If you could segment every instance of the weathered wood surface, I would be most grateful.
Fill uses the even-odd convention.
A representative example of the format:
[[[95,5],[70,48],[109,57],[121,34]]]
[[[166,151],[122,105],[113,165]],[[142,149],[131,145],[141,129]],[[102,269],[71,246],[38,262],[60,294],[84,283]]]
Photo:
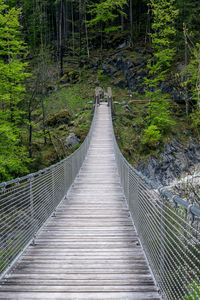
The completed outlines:
[[[90,148],[86,160],[69,193],[67,198],[57,209],[56,216],[51,219],[37,238],[35,246],[30,246],[10,273],[2,280],[0,288],[0,299],[77,299],[97,300],[138,299],[160,299],[146,262],[136,233],[132,225],[131,219],[124,199],[124,195],[120,185],[112,144],[112,134],[108,107],[103,103],[98,109],[98,113]]]

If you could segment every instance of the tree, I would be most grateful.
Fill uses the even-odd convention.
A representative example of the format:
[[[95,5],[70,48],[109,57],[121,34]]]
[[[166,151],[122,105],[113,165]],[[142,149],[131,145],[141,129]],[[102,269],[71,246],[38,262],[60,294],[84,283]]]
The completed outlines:
[[[170,105],[166,98],[161,92],[159,88],[161,84],[161,82],[165,80],[167,75],[170,71],[170,67],[174,58],[176,50],[174,46],[174,38],[176,33],[175,28],[175,22],[178,12],[174,7],[175,0],[165,0],[161,1],[157,0],[150,0],[150,7],[152,12],[153,18],[152,28],[153,32],[150,34],[152,41],[153,54],[152,58],[148,62],[149,76],[146,80],[147,90],[147,97],[151,100],[149,104],[148,115],[147,119],[148,123],[148,127],[152,125],[156,126],[156,130],[160,131],[162,134],[166,134],[174,123],[171,119],[169,109]]]
[[[152,76],[147,82],[150,87],[158,87],[160,83],[164,80],[166,75],[169,71],[170,67],[175,55],[176,50],[174,45],[174,41],[176,33],[175,26],[175,21],[178,14],[178,10],[174,8],[174,4],[175,0],[165,0],[161,1],[157,0],[150,0],[150,5],[153,16],[153,20],[152,27],[153,32],[150,34],[152,41],[153,55],[152,59],[150,59],[148,63],[149,73]]]
[[[101,49],[103,46],[103,33],[107,33],[118,30],[121,26],[113,26],[109,24],[114,21],[118,16],[118,14],[123,14],[122,10],[123,6],[127,4],[127,0],[106,0],[98,3],[94,3],[88,6],[90,8],[89,12],[93,18],[89,21],[88,22],[88,26],[91,27],[96,26],[100,27],[101,37]]]
[[[133,45],[133,0],[130,0],[129,6],[130,8],[130,30],[131,42],[132,47]]]
[[[177,8],[179,12],[179,16],[176,21],[177,37],[177,46],[180,51],[181,51],[185,48],[183,48],[184,44],[184,36],[182,30],[183,26],[183,22],[185,25],[189,30],[195,43],[199,41],[199,35],[200,21],[199,17],[200,13],[200,9],[199,0],[176,0],[174,3],[175,7]]]
[[[59,74],[61,78],[63,75],[63,47],[62,43],[64,30],[64,8],[65,10],[64,0],[56,0],[57,14],[56,12],[57,18],[57,35],[58,53],[58,58]]]
[[[24,147],[21,145],[22,133],[19,129],[19,124],[22,122],[23,112],[21,104],[25,93],[25,88],[23,84],[24,79],[30,75],[26,71],[27,63],[22,62],[22,57],[25,58],[25,47],[23,41],[20,36],[20,30],[21,28],[19,22],[20,10],[15,8],[9,9],[4,0],[0,0],[0,74],[1,78],[0,85],[0,144],[3,145],[0,150],[0,175],[2,180],[10,179],[12,176],[21,174],[27,171],[26,163],[28,162],[27,154]]]
[[[186,46],[187,45],[191,56],[191,60],[189,64],[187,65],[184,71],[189,75],[188,82],[189,83],[193,86],[193,96],[196,101],[197,99],[198,109],[199,111],[200,109],[200,44],[198,43],[195,44],[195,43],[192,39],[187,29],[184,24],[184,34],[186,42]]]

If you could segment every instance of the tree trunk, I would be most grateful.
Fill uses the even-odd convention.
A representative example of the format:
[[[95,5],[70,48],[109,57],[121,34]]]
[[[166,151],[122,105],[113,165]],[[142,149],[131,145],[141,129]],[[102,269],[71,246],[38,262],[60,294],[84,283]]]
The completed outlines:
[[[150,36],[151,30],[151,18],[150,11],[148,8],[146,19],[146,27],[145,40],[145,44],[146,44],[148,40],[149,44],[151,44],[151,34]]]
[[[90,57],[89,47],[88,32],[87,25],[86,10],[86,6],[84,1],[84,12],[85,26],[85,32],[86,42],[86,46],[87,50],[88,58]]]
[[[29,153],[29,157],[32,158],[32,137],[33,127],[31,121],[32,123],[32,104],[34,99],[37,92],[38,86],[38,77],[37,80],[36,80],[34,89],[30,99],[29,98],[28,107],[28,116],[29,128],[28,145]]]
[[[75,43],[74,30],[75,32],[74,27],[74,15],[73,4],[73,0],[71,0],[71,14],[72,28],[72,42],[73,54],[74,57],[75,53]]]
[[[138,21],[137,19],[138,27],[138,31],[137,29],[138,35],[140,35],[141,25],[141,20],[142,6],[141,8],[142,2],[140,1],[137,2],[138,10],[137,17]]]
[[[61,0],[59,7],[59,24],[58,33],[59,31],[58,38],[58,49],[59,55],[58,59],[59,69],[59,76],[62,77],[63,75],[63,57],[62,40],[62,31],[63,27],[62,29],[63,21],[63,0]]]
[[[101,59],[102,61],[102,57],[103,43],[103,26],[102,22],[100,22],[101,34]]]
[[[82,11],[81,0],[79,0],[79,64],[81,63],[81,59],[82,47]]]
[[[28,116],[29,126],[29,130],[28,145],[29,153],[29,157],[32,158],[32,127],[31,120],[32,122],[31,109],[31,102],[32,102],[30,99],[29,106]]]
[[[43,128],[44,143],[45,144],[47,144],[46,129],[46,119],[45,115],[44,100],[44,92],[43,90],[41,99],[42,113]]]
[[[187,51],[188,45],[186,33],[186,28],[184,24],[183,23],[184,38],[185,46],[184,50],[185,68],[188,64],[188,56]],[[188,93],[187,84],[184,88],[184,98],[186,107],[185,108],[186,112],[186,116],[190,115],[189,114],[189,108]],[[187,80],[187,74],[185,74],[183,79],[185,83]],[[184,2],[184,8],[185,6],[185,0]]]
[[[31,109],[32,105],[32,97],[31,97],[28,104],[28,114],[29,130],[28,145],[29,153],[29,157],[32,158],[32,123],[31,125],[32,119],[32,113],[31,115],[32,111]]]
[[[68,2],[65,1],[64,4],[65,2],[64,8],[65,6],[64,11],[64,17],[65,31],[65,42],[67,47],[68,39]]]
[[[124,16],[125,15],[121,14],[121,31],[124,31]]]
[[[33,5],[33,14],[34,18],[33,33],[34,40],[33,43],[33,49],[35,54],[36,46],[36,4],[34,0]]]
[[[198,51],[198,71],[197,86],[197,92],[198,100],[197,98],[198,104],[198,108],[200,111],[200,48]]]
[[[133,46],[133,0],[130,0],[130,29],[131,43],[132,48]]]

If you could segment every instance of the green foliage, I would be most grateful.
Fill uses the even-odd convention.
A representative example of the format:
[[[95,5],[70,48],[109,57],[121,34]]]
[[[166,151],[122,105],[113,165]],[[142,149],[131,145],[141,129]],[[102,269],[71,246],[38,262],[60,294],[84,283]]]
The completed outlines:
[[[147,131],[144,131],[143,142],[148,144],[148,138],[154,142],[154,138],[155,140],[154,146],[161,137],[160,135],[166,135],[174,124],[170,116],[170,112],[169,111],[170,105],[166,98],[159,89],[161,82],[165,80],[175,55],[175,49],[173,46],[173,39],[175,35],[175,21],[178,11],[174,7],[174,0],[165,0],[161,1],[157,0],[150,0],[150,6],[153,16],[153,23],[152,25],[153,33],[151,33],[153,53],[153,57],[148,61],[149,77],[144,80],[149,90],[155,90],[152,92],[146,92],[146,95],[150,100],[148,111],[147,122],[148,126]]]
[[[8,9],[3,0],[0,0],[0,72],[1,76],[0,87],[0,142],[1,146],[0,151],[0,180],[8,180],[16,176],[22,175],[28,171],[26,164],[29,162],[28,156],[22,143],[22,133],[19,129],[19,123],[21,123],[24,116],[23,112],[20,108],[20,106],[24,96],[25,88],[22,81],[30,75],[25,71],[27,64],[22,61],[20,57],[25,58],[25,47],[20,35],[20,31],[21,27],[19,23],[20,10],[15,8]]]
[[[153,75],[153,78],[147,80],[148,86],[154,86],[152,87],[158,86],[159,82],[164,80],[166,73],[168,72],[175,55],[175,49],[173,46],[173,40],[175,36],[176,31],[175,30],[175,21],[178,14],[178,10],[174,8],[174,4],[175,0],[165,0],[161,1],[157,0],[150,0],[150,6],[153,16],[153,23],[152,25],[153,33],[150,34],[152,39],[152,46],[154,51],[153,58],[148,61],[149,74]]]
[[[83,110],[86,105],[86,99],[83,98],[83,93],[81,96],[80,91],[80,89],[84,89],[83,85],[81,84],[77,84],[67,88],[63,88],[58,91],[57,92],[47,96],[45,100],[45,108],[47,115],[49,114],[53,114],[60,111],[61,109],[63,110],[67,109],[70,113],[81,110],[82,108]]]
[[[28,157],[28,153],[23,145],[21,145],[21,141],[20,137],[21,133],[16,127],[12,126],[12,124],[4,121],[4,123],[0,122],[0,145],[1,143],[0,152],[0,181],[6,181],[24,174],[28,172],[27,164],[31,161]]]
[[[108,26],[110,27],[106,27],[104,30],[104,31],[107,35],[108,33],[116,31],[121,29],[121,26]]]
[[[113,22],[118,16],[119,14],[123,14],[122,10],[123,6],[127,4],[127,0],[103,0],[105,1],[101,1],[98,3],[94,3],[89,5],[89,12],[93,18],[89,21],[88,22],[88,27],[92,27],[99,24],[100,23],[106,25],[110,23],[108,22]],[[113,31],[117,31],[119,28],[119,26],[109,26],[103,30],[107,33]]]
[[[198,132],[200,128],[200,111],[198,109],[194,110],[189,116],[191,121],[191,127],[197,131]]]
[[[97,73],[97,78],[99,81],[103,81],[107,78],[106,77],[103,73],[103,70],[98,70]]]
[[[151,148],[156,148],[161,139],[162,136],[157,126],[155,125],[150,125],[146,130],[145,128],[144,133],[141,141],[143,145],[146,145]]]
[[[30,75],[24,71],[28,65],[19,58],[25,56],[25,47],[23,42],[20,37],[20,31],[21,27],[18,20],[20,14],[20,10],[13,8],[6,11],[7,6],[5,5],[3,0],[0,0],[0,75],[1,73],[0,89],[1,115],[3,115],[5,119],[17,122],[19,120],[21,113],[18,106],[19,102],[23,99],[25,88],[21,82]]]
[[[188,48],[186,51],[189,49],[191,57],[189,62],[182,71],[180,75],[183,79],[181,83],[182,87],[184,84],[184,88],[192,95],[192,99],[196,100],[198,104],[197,108],[200,109],[200,71],[199,73],[200,67],[200,44],[198,43],[195,44],[192,39],[184,23],[183,30],[184,30],[185,42]]]
[[[194,41],[195,42],[199,42],[199,35],[200,21],[199,17],[200,13],[200,9],[199,0],[190,0],[186,1],[180,0],[176,0],[174,4],[179,11],[179,17],[176,22],[177,34],[177,46],[181,52],[184,48],[184,36],[182,31],[183,23],[184,23],[189,30]]]
[[[196,283],[198,282],[194,281],[193,281],[189,287],[191,290],[191,292],[190,292],[182,298],[184,299],[182,300],[198,300],[200,297],[200,285]]]
[[[55,0],[47,0],[37,1],[39,0],[34,1],[20,0],[20,6],[22,10],[22,14],[21,18],[23,22],[23,33],[25,40],[28,44],[29,48],[32,53],[36,53],[40,46],[44,46],[54,34],[52,21],[55,20],[56,11],[55,6]],[[19,2],[16,0],[8,0],[11,2],[17,2],[14,7],[17,7]],[[48,31],[48,36],[46,35]]]
[[[151,97],[152,95],[152,98],[148,106],[148,114],[147,118],[146,118],[149,124],[157,126],[159,130],[163,135],[168,134],[171,130],[175,123],[170,116],[169,110],[170,106],[169,102],[163,94],[158,90],[156,92],[152,93],[148,93],[147,95]]]

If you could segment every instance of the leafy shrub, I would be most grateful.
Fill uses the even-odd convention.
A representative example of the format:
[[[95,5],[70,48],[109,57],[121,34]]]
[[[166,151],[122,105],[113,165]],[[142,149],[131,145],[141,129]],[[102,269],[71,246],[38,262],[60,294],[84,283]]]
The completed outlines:
[[[196,111],[190,114],[191,126],[193,129],[199,129],[200,127],[200,111],[196,110]]]
[[[175,124],[174,120],[171,119],[169,108],[170,110],[170,104],[169,102],[163,94],[161,94],[160,90],[158,90],[152,93],[149,93],[151,98],[151,102],[149,103],[147,120],[151,125],[155,125],[161,133],[161,134],[165,134],[169,132]]]
[[[31,161],[28,157],[28,154],[26,150],[25,146],[23,146],[20,138],[19,135],[22,131],[20,131],[13,126],[8,122],[5,121],[0,127],[0,146],[1,144],[0,151],[0,182],[2,181],[6,181],[10,180],[14,177],[21,176],[29,172],[27,166]]]
[[[97,73],[97,77],[99,81],[103,81],[106,80],[106,76],[103,74],[103,70],[98,70]]]
[[[155,125],[151,125],[146,129],[145,128],[144,133],[142,139],[142,144],[145,145],[150,146],[148,147],[153,148],[157,147],[157,146],[160,141],[162,136],[157,126]]]

